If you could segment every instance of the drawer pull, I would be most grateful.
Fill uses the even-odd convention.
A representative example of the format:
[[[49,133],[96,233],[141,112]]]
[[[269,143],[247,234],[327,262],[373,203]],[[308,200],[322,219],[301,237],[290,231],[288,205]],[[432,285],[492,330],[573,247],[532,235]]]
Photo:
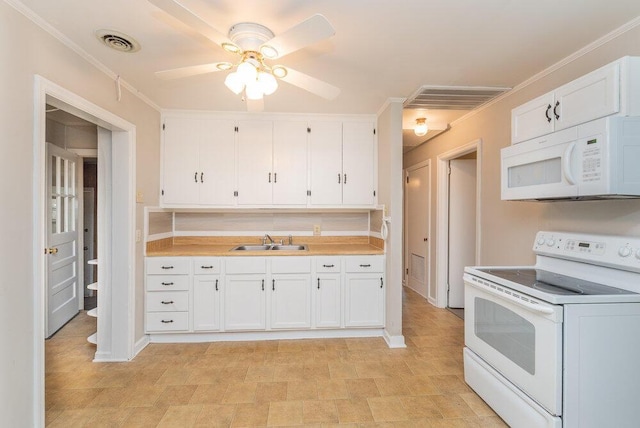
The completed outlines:
[[[327,268],[331,268],[335,266],[334,264],[326,265],[328,264],[323,264],[323,267]]]
[[[175,302],[173,301],[161,301],[161,303],[165,305],[172,304]]]
[[[174,282],[162,282],[161,284],[165,286],[169,286],[174,285]]]
[[[371,265],[369,264],[361,264],[358,266],[365,268],[371,267]]]
[[[175,322],[172,320],[161,320],[161,322],[166,324]]]
[[[212,269],[215,267],[211,266],[213,265],[207,266],[202,265],[201,268],[204,269]]]
[[[162,266],[161,268],[167,270],[172,269],[175,267],[173,266]]]

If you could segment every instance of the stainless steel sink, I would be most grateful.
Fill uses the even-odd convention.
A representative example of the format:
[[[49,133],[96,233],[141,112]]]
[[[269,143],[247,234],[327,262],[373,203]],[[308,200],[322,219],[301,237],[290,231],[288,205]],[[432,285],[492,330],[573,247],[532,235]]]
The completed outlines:
[[[308,250],[307,245],[282,245],[276,244],[274,245],[240,245],[233,248],[229,251],[268,251],[272,250],[287,251],[304,251]]]

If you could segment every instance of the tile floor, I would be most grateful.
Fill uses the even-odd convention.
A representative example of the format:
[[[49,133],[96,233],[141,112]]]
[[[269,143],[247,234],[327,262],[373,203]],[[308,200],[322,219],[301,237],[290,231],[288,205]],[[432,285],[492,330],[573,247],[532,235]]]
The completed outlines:
[[[407,349],[389,349],[381,338],[209,343],[197,344],[150,344],[133,361],[126,363],[91,363],[95,348],[84,339],[95,330],[95,320],[82,313],[46,343],[46,422],[48,427],[185,427],[206,426],[237,427],[259,426],[440,427],[504,427],[502,420],[464,383],[461,351],[463,343],[463,321],[450,312],[433,307],[412,291],[404,290],[403,323]]]

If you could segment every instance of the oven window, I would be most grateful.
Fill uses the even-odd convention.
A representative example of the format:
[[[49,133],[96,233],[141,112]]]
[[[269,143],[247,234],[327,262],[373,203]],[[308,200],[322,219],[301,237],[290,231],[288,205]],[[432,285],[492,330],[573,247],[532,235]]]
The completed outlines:
[[[533,324],[519,315],[495,302],[481,298],[475,298],[474,314],[475,335],[513,362],[533,376],[535,373],[535,329]]]

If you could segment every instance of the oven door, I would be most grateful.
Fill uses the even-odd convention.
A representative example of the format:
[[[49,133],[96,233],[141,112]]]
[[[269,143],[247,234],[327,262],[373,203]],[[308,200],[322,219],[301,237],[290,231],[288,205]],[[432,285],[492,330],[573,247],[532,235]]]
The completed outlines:
[[[562,415],[562,324],[563,306],[553,305],[465,273],[465,345],[514,385],[553,415]]]

